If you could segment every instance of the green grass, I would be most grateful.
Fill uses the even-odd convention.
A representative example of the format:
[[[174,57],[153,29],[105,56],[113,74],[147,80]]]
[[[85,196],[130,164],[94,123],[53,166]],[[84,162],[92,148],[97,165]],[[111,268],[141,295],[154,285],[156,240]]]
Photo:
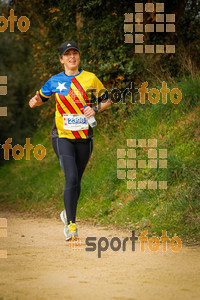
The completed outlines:
[[[196,241],[200,239],[199,229],[200,225],[199,211],[200,207],[199,202],[200,188],[199,184],[200,146],[200,102],[199,89],[200,81],[198,77],[193,79],[188,78],[178,83],[173,83],[170,88],[179,87],[183,94],[183,98],[178,105],[172,104],[168,97],[168,103],[165,105],[160,102],[154,105],[147,101],[145,105],[139,103],[117,104],[110,109],[97,116],[98,125],[94,130],[94,147],[92,156],[88,164],[82,179],[82,188],[78,206],[77,216],[84,219],[93,220],[94,223],[113,224],[141,231],[148,228],[149,233],[161,235],[163,230],[167,230],[170,236],[176,234],[184,240]],[[59,163],[51,145],[50,126],[38,131],[31,141],[34,146],[40,143],[46,147],[47,155],[42,161],[37,161],[32,154],[31,161],[26,161],[25,157],[19,161],[6,161],[0,171],[1,183],[0,200],[2,204],[21,210],[42,211],[47,214],[53,211],[56,213],[63,208],[63,196],[64,178]],[[150,139],[154,138],[158,140],[158,149],[167,148],[168,154],[168,169],[137,169],[137,180],[168,180],[168,190],[128,190],[125,179],[121,180],[117,178],[117,148],[127,148],[125,140],[130,138],[141,139]],[[137,149],[138,158],[147,159],[147,150]],[[152,86],[161,89],[158,85]]]

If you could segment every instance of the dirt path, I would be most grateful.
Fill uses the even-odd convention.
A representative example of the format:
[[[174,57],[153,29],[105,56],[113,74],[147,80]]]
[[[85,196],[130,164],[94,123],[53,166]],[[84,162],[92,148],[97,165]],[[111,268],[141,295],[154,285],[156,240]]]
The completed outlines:
[[[136,250],[132,251],[131,241],[127,241],[125,253],[120,249],[117,253],[109,249],[98,258],[97,251],[91,252],[85,251],[85,240],[87,236],[94,236],[98,239],[104,235],[110,241],[112,237],[117,236],[122,240],[131,236],[131,232],[111,229],[100,226],[92,226],[78,222],[79,234],[84,243],[81,247],[74,245],[75,249],[84,249],[73,251],[69,244],[65,240],[63,233],[63,224],[57,219],[32,218],[24,217],[18,213],[1,212],[0,217],[8,220],[7,232],[9,237],[1,238],[1,249],[7,249],[8,257],[0,260],[0,300],[15,299],[21,300],[26,299],[36,300],[53,299],[111,299],[115,300],[142,299],[200,299],[200,247],[183,247],[180,252],[175,253],[169,248],[167,252],[158,251],[153,253],[145,246],[146,252],[141,252],[140,243],[136,242]]]

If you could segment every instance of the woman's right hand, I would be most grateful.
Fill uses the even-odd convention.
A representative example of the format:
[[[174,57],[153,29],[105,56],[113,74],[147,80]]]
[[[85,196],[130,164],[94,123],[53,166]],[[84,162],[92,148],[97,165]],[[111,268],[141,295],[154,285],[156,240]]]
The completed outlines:
[[[35,108],[34,107],[42,105],[44,103],[41,98],[38,91],[37,91],[35,96],[29,101],[29,105],[31,108]]]

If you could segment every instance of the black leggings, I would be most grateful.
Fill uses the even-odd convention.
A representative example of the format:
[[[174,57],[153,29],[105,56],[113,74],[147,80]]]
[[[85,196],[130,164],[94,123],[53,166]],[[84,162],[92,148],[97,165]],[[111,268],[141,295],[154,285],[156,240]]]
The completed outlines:
[[[64,200],[65,210],[66,210],[68,225],[71,220],[74,224],[75,222],[77,205],[80,194],[81,188],[81,178],[91,155],[93,150],[93,140],[91,139],[86,142],[72,142],[68,139],[64,138],[58,138],[54,137],[56,138],[52,138],[52,142],[53,148],[60,162],[65,178]]]

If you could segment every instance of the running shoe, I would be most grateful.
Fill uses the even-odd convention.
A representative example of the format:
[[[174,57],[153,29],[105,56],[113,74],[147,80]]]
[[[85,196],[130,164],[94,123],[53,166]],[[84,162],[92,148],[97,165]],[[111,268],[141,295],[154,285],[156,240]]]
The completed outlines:
[[[70,224],[66,226],[65,225],[64,232],[64,233],[66,237],[66,241],[70,240],[71,239],[78,239],[78,235],[77,230],[76,223],[72,223],[72,221],[70,221]]]
[[[69,226],[67,220],[66,211],[64,210],[60,213],[60,217],[65,226],[64,229],[64,234],[66,238],[66,240],[69,240],[73,238],[75,239],[78,238],[77,228],[75,223],[71,223],[73,222],[71,220]]]

